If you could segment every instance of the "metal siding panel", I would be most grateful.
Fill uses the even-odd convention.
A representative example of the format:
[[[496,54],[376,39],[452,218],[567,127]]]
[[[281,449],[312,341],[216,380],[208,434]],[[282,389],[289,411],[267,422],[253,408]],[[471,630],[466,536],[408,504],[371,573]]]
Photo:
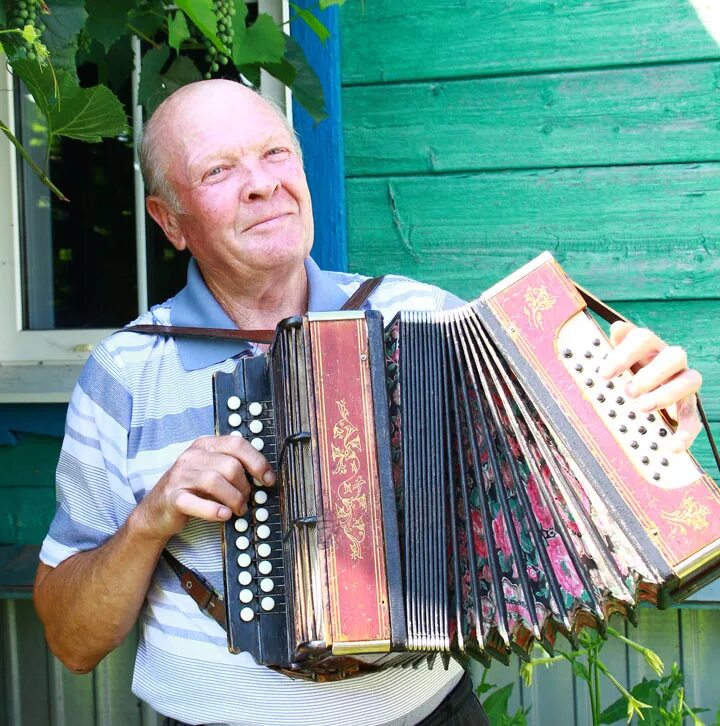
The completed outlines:
[[[720,609],[695,609],[691,610],[682,610],[680,614],[682,631],[682,655],[686,689],[686,700],[691,707],[700,707],[709,709],[709,713],[701,714],[700,718],[711,722],[720,708],[720,688],[718,688],[718,652],[720,652]]]

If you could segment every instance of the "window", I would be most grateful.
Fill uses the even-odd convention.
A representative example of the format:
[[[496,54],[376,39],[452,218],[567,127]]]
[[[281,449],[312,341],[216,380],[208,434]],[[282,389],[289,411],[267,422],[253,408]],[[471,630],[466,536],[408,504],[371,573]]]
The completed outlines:
[[[4,139],[0,140],[0,402],[68,400],[72,381],[90,351],[102,339],[151,305],[165,299],[183,286],[188,258],[172,248],[152,221],[146,220],[142,182],[135,156],[135,135],[132,129],[128,136],[107,140],[99,144],[84,144],[65,139],[50,151],[51,177],[72,203],[60,202],[42,185]],[[13,80],[3,64],[0,70],[0,117],[14,123],[14,131],[44,165],[45,147],[32,143],[39,119],[31,96],[12,86]],[[263,91],[284,108],[291,109],[286,87],[263,73]],[[133,128],[137,133],[141,124],[139,110],[130,103],[140,81],[137,72],[120,94],[127,109],[134,108]],[[258,10],[287,20],[289,6],[282,0],[259,0]],[[133,55],[140,56],[139,41],[134,41]],[[94,78],[82,79],[93,84]]]

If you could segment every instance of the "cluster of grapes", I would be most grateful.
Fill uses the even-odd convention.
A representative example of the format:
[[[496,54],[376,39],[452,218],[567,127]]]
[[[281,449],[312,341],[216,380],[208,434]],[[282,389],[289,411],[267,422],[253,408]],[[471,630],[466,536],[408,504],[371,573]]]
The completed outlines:
[[[217,36],[226,48],[231,52],[234,32],[232,18],[236,13],[235,0],[214,0],[213,4],[218,21],[217,26]],[[207,64],[207,70],[204,75],[205,79],[209,79],[220,70],[220,66],[225,66],[232,58],[217,50],[210,40],[203,36],[201,40],[205,48],[204,60]]]
[[[29,25],[36,29],[38,37],[44,31],[44,25],[39,17],[41,10],[42,0],[15,0],[10,7],[8,15],[8,28],[15,28],[22,30]],[[36,55],[33,44],[24,38],[18,44],[14,56],[20,58],[26,58],[29,60],[36,60]]]

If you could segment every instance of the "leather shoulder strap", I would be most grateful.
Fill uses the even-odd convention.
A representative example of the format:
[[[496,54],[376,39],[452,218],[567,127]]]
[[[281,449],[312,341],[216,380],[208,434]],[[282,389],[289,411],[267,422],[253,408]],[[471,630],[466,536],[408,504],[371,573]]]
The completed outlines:
[[[228,340],[240,340],[254,343],[271,344],[274,338],[275,330],[259,329],[250,330],[242,329],[210,328],[183,326],[138,324],[124,328],[123,332],[132,332],[155,335],[164,335],[172,337],[197,337],[209,339]],[[359,309],[384,279],[384,275],[379,277],[371,278],[364,281],[342,307],[341,310],[352,310]]]

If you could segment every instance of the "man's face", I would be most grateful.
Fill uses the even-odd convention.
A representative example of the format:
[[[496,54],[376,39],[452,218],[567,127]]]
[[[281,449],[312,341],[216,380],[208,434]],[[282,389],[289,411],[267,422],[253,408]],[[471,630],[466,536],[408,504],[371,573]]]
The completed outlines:
[[[234,82],[203,84],[168,110],[163,128],[162,150],[168,154],[168,177],[176,192],[182,211],[176,215],[178,233],[171,240],[177,248],[187,247],[197,260],[206,278],[236,274],[240,276],[285,268],[304,260],[313,244],[313,223],[310,196],[303,168],[289,132],[275,110],[257,95]]]

